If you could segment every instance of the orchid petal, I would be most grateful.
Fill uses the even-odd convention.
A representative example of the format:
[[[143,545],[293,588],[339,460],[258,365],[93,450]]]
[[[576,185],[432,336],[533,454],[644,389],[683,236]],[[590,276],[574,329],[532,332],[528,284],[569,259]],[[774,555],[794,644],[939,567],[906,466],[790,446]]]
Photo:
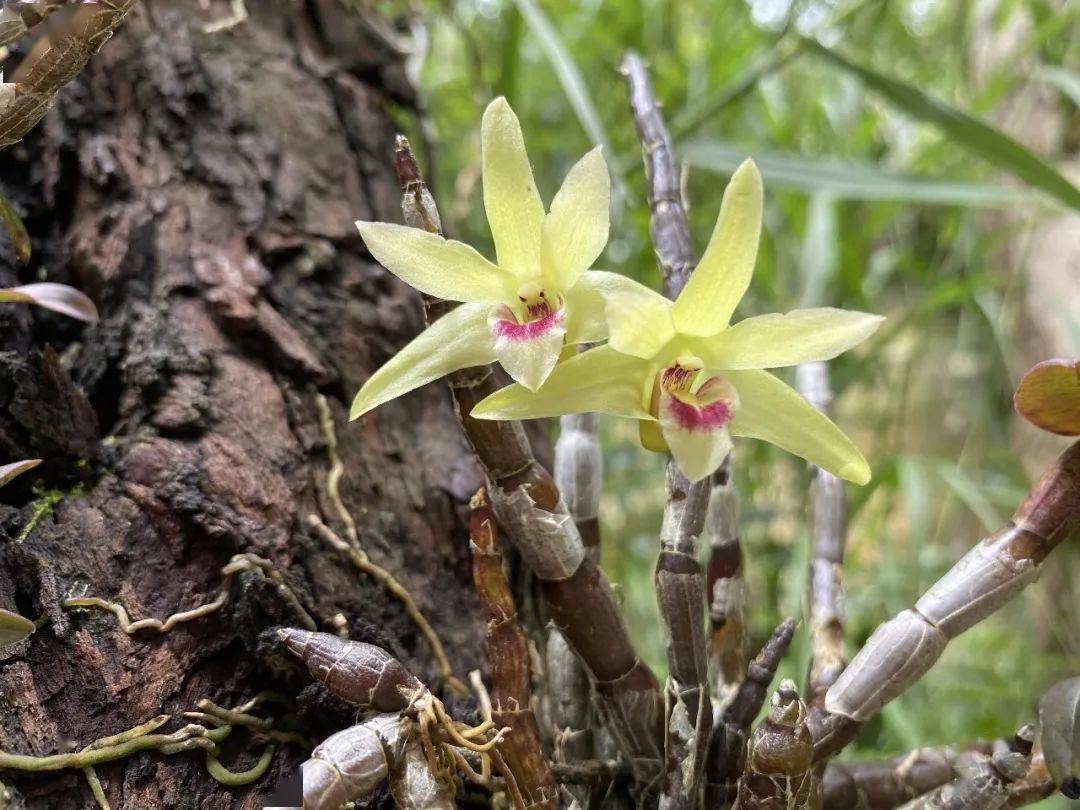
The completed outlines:
[[[472,410],[471,416],[481,419],[515,419],[536,418],[586,412],[595,412],[640,419],[653,419],[641,406],[642,379],[648,372],[648,365],[645,361],[619,353],[606,345],[582,353],[558,364],[539,391],[531,392],[520,385],[512,385],[490,395]]]
[[[876,330],[884,319],[880,316],[861,312],[830,308],[797,310],[786,314],[770,314],[743,320],[705,342],[709,352],[709,366],[718,370],[775,368],[807,362],[828,360],[862,342]]]
[[[607,296],[605,312],[610,336],[610,344],[618,351],[644,359],[653,358],[665,344],[675,336],[675,328],[672,323],[672,305],[670,301],[646,288],[641,288],[646,291],[616,292]]]
[[[609,334],[606,308],[608,299],[618,296],[635,297],[658,302],[666,307],[670,304],[659,294],[629,277],[616,273],[598,270],[591,270],[581,276],[575,285],[563,293],[569,317],[567,343],[585,343],[606,339]]]
[[[484,304],[465,304],[454,309],[436,321],[397,353],[370,377],[357,394],[351,408],[350,419],[355,419],[382,404],[456,370],[488,364],[495,358],[486,318],[491,308]]]
[[[377,261],[408,284],[422,292],[440,299],[476,303],[495,303],[509,300],[513,294],[513,280],[468,245],[415,228],[389,223],[357,221],[356,225],[371,253]]]
[[[533,392],[542,385],[558,361],[563,348],[566,331],[566,313],[562,309],[553,312],[538,320],[520,324],[511,309],[504,305],[494,309],[489,316],[488,323],[491,332],[495,354],[503,368],[515,381]]]
[[[49,282],[29,284],[12,288],[0,289],[0,302],[30,303],[59,313],[78,320],[92,323],[98,321],[98,313],[93,301],[83,293],[68,285]]]
[[[710,241],[700,262],[679,296],[673,308],[674,323],[679,332],[691,335],[706,337],[717,333],[727,325],[735,308],[747,290],[752,276],[761,230],[763,193],[761,176],[752,160],[747,160],[735,172],[724,193],[720,211]]]
[[[491,102],[485,111],[482,122],[482,160],[484,203],[500,267],[520,278],[532,278],[539,274],[541,267],[541,231],[545,215],[544,207],[535,184],[518,119],[504,98],[500,97]]]
[[[659,397],[659,423],[663,439],[683,474],[692,482],[699,481],[713,473],[722,463],[732,447],[729,424],[739,405],[738,394],[728,381],[714,376],[688,401],[665,391]]]
[[[768,441],[811,462],[839,477],[861,485],[870,481],[870,469],[865,459],[848,437],[832,422],[790,387],[768,372],[759,370],[724,371],[739,394],[740,406],[731,424],[731,434]]]
[[[572,167],[555,197],[542,226],[542,257],[546,282],[559,292],[570,289],[577,280],[597,259],[607,243],[609,232],[610,178],[601,147],[597,146]]]

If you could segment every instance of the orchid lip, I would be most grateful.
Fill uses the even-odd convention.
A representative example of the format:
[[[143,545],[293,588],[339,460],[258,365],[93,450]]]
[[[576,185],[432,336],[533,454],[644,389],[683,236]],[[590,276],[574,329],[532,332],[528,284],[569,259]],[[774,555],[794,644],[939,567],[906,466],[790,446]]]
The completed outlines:
[[[529,320],[524,323],[520,323],[515,319],[499,318],[492,324],[492,334],[496,339],[501,338],[512,341],[522,341],[533,340],[558,327],[565,318],[563,311],[559,310],[551,311],[539,318]]]
[[[724,428],[729,424],[734,414],[734,410],[729,402],[722,400],[705,405],[695,405],[684,401],[674,396],[670,396],[666,405],[670,415],[680,428],[687,430],[698,430],[709,431]]]

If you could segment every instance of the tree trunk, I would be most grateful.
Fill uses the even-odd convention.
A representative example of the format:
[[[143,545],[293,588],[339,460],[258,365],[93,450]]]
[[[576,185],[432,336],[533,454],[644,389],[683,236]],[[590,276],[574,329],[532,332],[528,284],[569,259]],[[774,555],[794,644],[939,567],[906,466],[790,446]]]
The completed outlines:
[[[46,464],[1,491],[0,606],[46,621],[26,642],[0,650],[0,749],[15,753],[50,755],[169,713],[173,731],[202,697],[231,708],[270,688],[297,697],[304,734],[316,740],[354,720],[352,710],[334,701],[279,649],[271,628],[298,624],[298,612],[262,577],[241,574],[224,609],[161,634],[149,629],[126,635],[108,611],[60,607],[70,596],[95,596],[123,603],[134,618],[166,616],[214,600],[230,556],[247,551],[271,560],[320,629],[332,630],[335,613],[345,615],[350,637],[384,646],[433,687],[441,686],[435,658],[400,603],[307,529],[311,512],[342,533],[342,522],[327,496],[328,442],[319,420],[318,394],[329,400],[346,469],[341,490],[367,552],[402,581],[441,636],[458,676],[482,663],[481,625],[472,587],[463,507],[481,479],[456,423],[446,386],[432,385],[355,424],[345,423],[348,402],[363,380],[423,325],[420,299],[368,258],[352,224],[356,218],[398,221],[398,193],[390,163],[394,132],[385,108],[413,103],[392,32],[331,0],[248,2],[251,18],[227,33],[204,33],[203,25],[226,4],[204,13],[196,0],[144,0],[36,131],[0,157],[0,181],[25,216],[36,254],[28,269],[0,259],[0,285],[43,278],[71,283],[95,298],[103,319],[89,329],[50,313],[8,304],[0,311],[0,461],[42,456]],[[279,750],[267,775],[249,787],[227,789],[208,776],[202,753],[142,753],[96,768],[112,808],[258,808],[309,750],[290,743]],[[83,773],[0,773],[19,807],[83,808],[94,805]],[[249,768],[264,746],[235,730],[220,757],[233,771]]]

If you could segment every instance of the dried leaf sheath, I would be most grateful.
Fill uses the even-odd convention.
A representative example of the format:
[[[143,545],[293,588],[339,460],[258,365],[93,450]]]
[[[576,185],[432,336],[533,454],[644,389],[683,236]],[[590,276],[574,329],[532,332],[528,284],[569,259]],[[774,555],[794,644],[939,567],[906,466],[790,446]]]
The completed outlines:
[[[528,806],[558,808],[558,789],[542,749],[538,725],[532,710],[531,676],[527,640],[518,622],[516,606],[504,573],[494,514],[481,490],[474,499],[470,523],[470,546],[473,557],[473,579],[484,615],[488,657],[491,670],[492,718],[498,728],[509,728],[510,732],[500,746],[500,750]]]
[[[62,34],[54,39],[43,38],[11,75],[10,80],[0,84],[0,149],[16,143],[41,120],[53,103],[60,89],[75,78],[93,56],[110,37],[136,0],[101,0],[95,4],[83,6],[75,11]]]
[[[834,755],[854,737],[859,725],[921,678],[941,654],[949,640],[993,613],[1038,577],[1040,566],[1052,550],[1080,525],[1080,442],[1069,447],[1052,465],[1014,514],[1010,524],[975,546],[917,601],[914,607],[879,627],[826,694],[826,715],[812,722],[817,760]]]
[[[488,494],[500,523],[516,547],[536,573],[553,621],[588,669],[596,685],[598,700],[626,754],[634,760],[661,757],[662,707],[658,683],[648,667],[638,659],[611,589],[597,565],[585,555],[583,542],[550,475],[536,462],[519,421],[475,420],[469,415],[476,404],[497,389],[491,366],[452,373],[449,379],[461,425],[489,481]],[[440,220],[406,139],[399,137],[395,163],[403,191],[403,211],[407,225],[434,231]],[[425,301],[429,321],[448,311],[445,302]],[[542,572],[569,571],[564,578],[546,578]]]

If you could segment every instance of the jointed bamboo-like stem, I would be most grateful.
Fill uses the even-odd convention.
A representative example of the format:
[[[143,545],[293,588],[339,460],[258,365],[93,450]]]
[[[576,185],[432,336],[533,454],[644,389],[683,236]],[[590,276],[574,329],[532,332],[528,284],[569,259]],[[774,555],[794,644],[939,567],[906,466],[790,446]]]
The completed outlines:
[[[826,470],[815,468],[811,490],[812,514],[811,568],[809,582],[811,660],[808,684],[808,699],[811,713],[820,712],[828,689],[844,670],[844,614],[841,570],[846,542],[847,508],[843,482]],[[828,415],[832,397],[829,385],[827,365],[822,361],[800,365],[797,369],[797,383],[800,393],[819,410]]]
[[[707,646],[705,634],[705,579],[700,560],[700,540],[709,503],[710,485],[708,479],[691,484],[671,460],[667,472],[668,494],[655,577],[660,614],[668,635],[669,687],[665,746],[666,776],[662,806],[687,807],[696,805],[712,723],[712,711],[707,680]],[[667,129],[661,115],[644,62],[635,53],[627,53],[620,67],[628,82],[631,109],[643,153],[651,216],[650,231],[662,275],[665,296],[676,299],[697,263],[681,198],[677,167]]]
[[[637,655],[609,584],[595,562],[587,556],[581,537],[550,475],[535,461],[520,421],[475,420],[469,415],[475,404],[498,388],[491,366],[457,372],[449,378],[460,422],[488,480],[488,495],[500,523],[537,579],[553,621],[588,670],[596,688],[597,701],[625,753],[635,762],[661,757],[662,705],[657,679]],[[403,193],[403,212],[406,224],[437,233],[440,221],[407,140],[399,135],[395,163]],[[447,311],[447,303],[425,301],[429,322]]]
[[[739,778],[743,770],[750,726],[763,704],[776,671],[794,635],[795,619],[787,618],[778,625],[769,639],[747,667],[746,676],[722,714],[721,719],[714,730],[708,754],[706,794],[706,805],[710,808],[728,808],[736,801]]]
[[[554,449],[554,479],[582,536],[587,556],[596,564],[600,562],[599,504],[602,487],[603,458],[598,436],[599,415],[594,413],[569,414],[560,418],[560,433]],[[558,629],[551,627],[548,632],[545,654],[548,718],[554,730],[554,762],[569,763],[591,758],[594,754],[590,687],[587,672]],[[587,790],[579,789],[573,794],[582,802],[586,801]]]
[[[676,298],[696,265],[688,221],[682,202],[679,173],[668,131],[660,112],[645,63],[639,55],[629,51],[623,58],[620,68],[629,86],[630,104],[643,154],[648,201],[650,206],[650,233],[668,297]]]
[[[473,579],[484,614],[488,657],[491,670],[491,716],[497,727],[508,727],[510,731],[499,748],[528,807],[558,808],[558,789],[541,745],[538,725],[532,710],[531,678],[529,656],[526,638],[518,622],[516,606],[504,573],[494,514],[482,489],[474,498],[470,520],[470,546],[473,557]]]
[[[12,74],[10,80],[0,84],[0,149],[15,144],[40,121],[54,102],[60,89],[74,79],[109,38],[136,0],[100,0],[96,3],[81,5],[73,14],[59,37],[44,37]]]
[[[738,803],[739,810],[819,810],[821,806],[821,785],[812,763],[813,743],[807,724],[807,710],[792,680],[783,680],[774,695],[768,715],[754,732],[749,744],[744,774],[739,784]]]
[[[1029,725],[1020,729],[1005,748],[990,755],[975,754],[957,766],[959,776],[953,781],[903,805],[901,810],[1001,810],[1010,806],[1010,786],[1015,782],[1025,778],[1030,768],[1035,734],[1034,727]]]
[[[1025,806],[1042,800],[1052,795],[1056,791],[1056,787],[1046,765],[1042,751],[1035,751],[1028,772],[1021,778],[1011,783],[1008,788],[1009,801],[1007,806],[1012,808]]]
[[[743,574],[743,556],[738,530],[738,500],[733,478],[733,454],[729,454],[721,466],[712,477],[712,488],[705,524],[705,534],[710,550],[707,572],[707,590],[711,631],[711,650],[716,685],[714,713],[719,716],[733,697],[745,674],[744,648],[746,585]]]
[[[712,726],[712,705],[709,696],[705,625],[705,600],[704,575],[700,561],[700,537],[703,531],[710,492],[708,481],[691,485],[670,461],[667,470],[668,500],[661,531],[661,549],[655,570],[655,583],[660,612],[668,633],[668,661],[669,667],[668,700],[667,773],[671,806],[696,807]]]
[[[874,760],[849,763],[831,763],[823,770],[824,810],[888,810],[941,786],[957,777],[957,761],[963,754],[950,747],[918,748],[907,754],[884,760]],[[980,744],[966,750],[986,754],[992,752],[991,744]]]
[[[878,628],[826,695],[824,715],[810,719],[815,740],[815,759],[830,757],[852,740],[861,724],[920,679],[940,656],[948,641],[996,611],[1037,578],[1044,559],[1060,543],[1080,526],[1080,441],[1066,450],[1051,466],[1013,515],[1012,522],[974,547],[917,601],[914,606]]]

